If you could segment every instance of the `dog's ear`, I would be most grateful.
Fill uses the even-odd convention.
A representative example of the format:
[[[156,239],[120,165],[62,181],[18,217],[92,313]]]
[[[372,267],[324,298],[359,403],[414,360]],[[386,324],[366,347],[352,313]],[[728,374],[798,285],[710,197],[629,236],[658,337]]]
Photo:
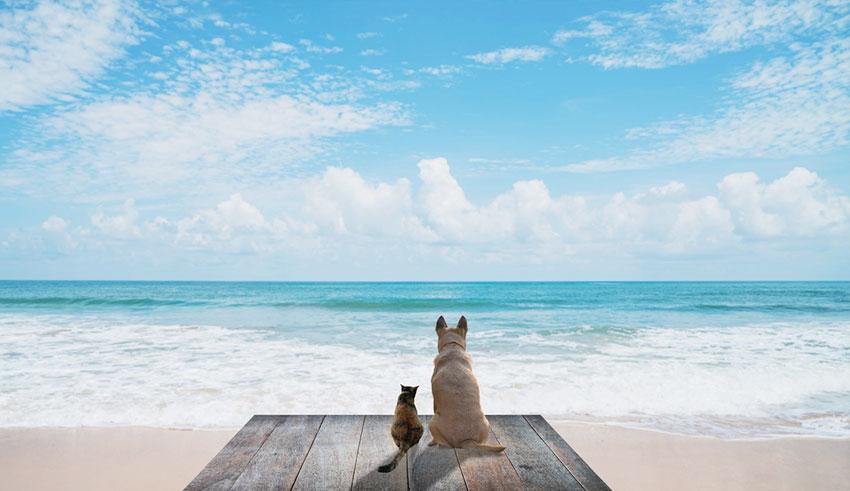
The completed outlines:
[[[458,322],[457,327],[459,329],[463,331],[465,337],[467,331],[468,331],[467,321],[465,317],[461,316]]]
[[[436,326],[436,331],[439,333],[443,330],[447,328],[447,324],[443,316],[440,316],[437,321]]]

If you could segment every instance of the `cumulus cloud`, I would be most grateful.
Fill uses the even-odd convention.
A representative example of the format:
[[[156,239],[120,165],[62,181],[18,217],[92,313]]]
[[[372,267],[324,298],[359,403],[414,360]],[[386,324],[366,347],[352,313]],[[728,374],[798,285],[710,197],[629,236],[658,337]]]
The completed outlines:
[[[371,182],[350,168],[328,167],[321,175],[292,182],[287,188],[293,200],[264,212],[239,192],[213,206],[179,218],[149,218],[143,227],[138,225],[139,214],[131,200],[124,203],[122,212],[110,214],[99,212],[92,216],[91,225],[108,239],[149,240],[180,249],[257,254],[292,254],[296,250],[316,257],[346,253],[358,248],[370,256],[388,253],[415,256],[426,254],[434,260],[525,263],[552,260],[568,256],[589,257],[636,254],[673,257],[746,251],[757,244],[780,248],[787,242],[804,238],[818,240],[846,237],[850,229],[850,200],[808,169],[798,167],[772,181],[764,183],[752,172],[729,174],[719,181],[716,194],[693,196],[683,182],[671,181],[630,195],[619,191],[608,196],[554,195],[543,180],[517,181],[508,189],[482,204],[471,201],[444,158],[420,160],[417,186],[404,177],[393,182]],[[59,217],[51,217],[41,227],[45,229],[63,229]]]
[[[253,240],[255,234],[262,232],[259,236],[270,240],[269,232],[274,232],[274,227],[255,206],[243,199],[240,193],[235,193],[226,200],[221,202],[214,208],[200,211],[188,217],[183,218],[177,221],[174,227],[175,243],[179,245],[195,248],[207,248],[229,243],[238,243],[240,247],[245,246],[246,239],[251,249],[258,250],[268,249],[269,245],[262,242]],[[156,225],[158,229],[168,229],[170,224],[167,220],[160,217]]]
[[[129,199],[124,202],[121,213],[111,215],[107,215],[103,211],[99,211],[91,216],[91,224],[107,236],[118,238],[124,238],[139,237],[142,233],[136,222],[139,215],[138,211],[135,207],[135,200]]]
[[[547,49],[539,46],[524,46],[526,47],[506,48],[493,51],[474,54],[465,57],[479,63],[487,65],[500,64],[498,65],[514,62],[533,62],[542,60],[549,53]]]
[[[25,3],[22,8],[13,7],[0,10],[0,78],[3,82],[0,92],[0,110],[19,110],[26,107],[66,99],[79,94],[104,73],[107,68],[123,55],[126,47],[138,42],[140,34],[138,9],[133,2],[113,0],[97,0],[78,2],[39,2],[33,5]]]
[[[61,232],[65,230],[68,226],[68,222],[64,219],[60,217],[53,215],[48,218],[41,224],[41,228],[46,231],[51,232]]]
[[[353,234],[369,237],[403,237],[418,241],[431,241],[436,239],[434,232],[425,227],[412,208],[411,185],[408,179],[400,179],[393,183],[383,183],[371,184],[352,169],[331,167],[327,169],[321,178],[307,181],[304,186],[303,220],[315,225],[316,229],[325,233],[348,235]]]
[[[841,232],[846,230],[850,213],[850,198],[838,194],[832,189],[815,173],[803,167],[796,167],[786,175],[770,183],[762,183],[755,173],[750,172],[727,175],[718,185],[720,197],[733,213],[736,228],[740,233],[763,237],[773,237],[783,235],[810,235],[820,233]]]

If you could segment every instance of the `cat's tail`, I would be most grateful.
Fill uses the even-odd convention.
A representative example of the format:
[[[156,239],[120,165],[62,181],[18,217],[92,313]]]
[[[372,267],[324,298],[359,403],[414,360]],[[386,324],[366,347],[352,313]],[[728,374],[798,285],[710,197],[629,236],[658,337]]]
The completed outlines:
[[[504,451],[505,447],[501,445],[495,445],[486,443],[482,443],[472,440],[466,440],[461,444],[461,448],[475,448],[480,449],[485,451],[498,452]]]
[[[399,462],[408,451],[409,447],[400,447],[398,451],[391,462],[383,465],[378,468],[378,472],[386,473],[390,472],[395,469]]]

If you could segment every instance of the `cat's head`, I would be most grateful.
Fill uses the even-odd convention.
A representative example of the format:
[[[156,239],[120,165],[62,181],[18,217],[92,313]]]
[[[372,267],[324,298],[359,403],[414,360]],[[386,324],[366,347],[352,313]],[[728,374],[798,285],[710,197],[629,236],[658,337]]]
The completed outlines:
[[[457,344],[465,350],[466,348],[466,337],[468,329],[467,325],[467,321],[465,317],[461,316],[455,328],[449,328],[443,316],[440,316],[437,321],[436,328],[436,332],[438,336],[438,351],[442,350],[444,346],[451,344]]]
[[[410,402],[414,401],[418,386],[405,386],[401,383],[401,393],[399,397],[400,400],[406,400]]]

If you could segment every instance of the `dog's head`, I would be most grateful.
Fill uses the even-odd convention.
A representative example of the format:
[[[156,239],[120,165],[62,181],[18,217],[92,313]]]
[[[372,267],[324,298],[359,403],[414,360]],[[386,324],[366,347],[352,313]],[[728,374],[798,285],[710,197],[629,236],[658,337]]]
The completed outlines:
[[[467,325],[467,321],[465,317],[461,316],[458,322],[457,327],[453,328],[448,327],[444,318],[440,316],[437,321],[436,328],[436,332],[438,336],[438,351],[442,351],[443,348],[448,345],[457,345],[466,350],[466,337],[468,329]]]

